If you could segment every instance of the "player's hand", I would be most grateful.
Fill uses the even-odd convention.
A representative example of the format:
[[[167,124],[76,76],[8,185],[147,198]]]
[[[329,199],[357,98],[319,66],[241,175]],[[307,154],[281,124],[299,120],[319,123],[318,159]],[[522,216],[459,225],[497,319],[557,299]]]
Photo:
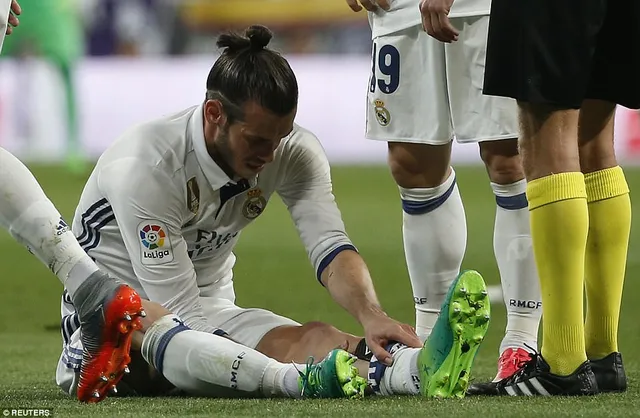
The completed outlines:
[[[8,23],[6,31],[6,35],[10,35],[13,31],[13,28],[19,25],[19,20],[17,16],[21,14],[22,10],[17,0],[12,0],[11,5],[11,10],[9,14]]]
[[[387,365],[391,365],[393,361],[391,354],[384,349],[390,342],[394,341],[404,344],[409,347],[417,348],[422,347],[422,343],[417,336],[413,327],[407,324],[403,324],[382,314],[369,319],[366,323],[363,323],[366,342],[373,354],[378,360]]]
[[[453,4],[454,0],[420,0],[420,10],[422,17],[423,28],[429,35],[442,42],[450,43],[458,40],[459,32],[451,23],[448,17],[450,11]]]
[[[374,11],[380,8],[386,10],[390,10],[390,0],[345,0],[349,6],[353,11],[358,12],[364,8],[368,11]]]

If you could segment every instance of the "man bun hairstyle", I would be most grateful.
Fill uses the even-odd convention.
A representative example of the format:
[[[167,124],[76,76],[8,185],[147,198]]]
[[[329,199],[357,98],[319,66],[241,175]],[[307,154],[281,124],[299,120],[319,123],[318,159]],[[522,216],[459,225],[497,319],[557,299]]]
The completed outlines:
[[[227,33],[220,35],[216,44],[220,48],[224,48],[226,53],[231,53],[246,49],[250,49],[254,51],[259,51],[265,48],[269,43],[273,36],[272,32],[266,27],[259,25],[254,25],[246,29],[244,36],[239,35],[235,33]]]
[[[237,119],[242,120],[242,106],[248,101],[254,101],[271,112],[279,116],[287,115],[297,106],[298,96],[298,86],[296,78],[286,59],[276,52],[267,47],[273,36],[272,32],[264,26],[254,25],[245,30],[243,35],[231,32],[220,35],[215,45],[224,50],[210,70],[207,80],[207,99],[221,101],[231,123]]]

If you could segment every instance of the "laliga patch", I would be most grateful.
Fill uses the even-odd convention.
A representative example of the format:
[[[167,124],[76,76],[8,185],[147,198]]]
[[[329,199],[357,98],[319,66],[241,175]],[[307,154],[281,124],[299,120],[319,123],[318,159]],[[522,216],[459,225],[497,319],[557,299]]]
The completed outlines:
[[[143,221],[138,226],[138,234],[141,247],[141,262],[145,265],[156,265],[168,263],[174,260],[173,252],[166,225],[161,222],[155,221]]]

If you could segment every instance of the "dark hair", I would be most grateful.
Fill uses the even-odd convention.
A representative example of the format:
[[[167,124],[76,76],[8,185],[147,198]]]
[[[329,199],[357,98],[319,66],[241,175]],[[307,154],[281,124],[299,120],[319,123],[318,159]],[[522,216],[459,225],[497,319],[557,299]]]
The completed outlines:
[[[207,80],[207,99],[221,101],[230,121],[243,118],[242,107],[245,102],[253,100],[276,115],[283,116],[290,113],[297,106],[298,96],[298,87],[295,75],[285,58],[275,51],[266,48],[272,37],[270,30],[263,26],[255,25],[250,27],[245,31],[244,36],[234,33],[228,33],[220,35],[217,42],[217,47],[225,49],[216,61],[209,73]]]

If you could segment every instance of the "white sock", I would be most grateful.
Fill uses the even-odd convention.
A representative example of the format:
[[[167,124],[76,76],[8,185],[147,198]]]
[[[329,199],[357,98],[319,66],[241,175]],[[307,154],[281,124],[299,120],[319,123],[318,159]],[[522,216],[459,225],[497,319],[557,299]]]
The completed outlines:
[[[417,363],[420,350],[419,348],[410,348],[400,343],[395,343],[387,348],[393,356],[393,366],[386,366],[373,357],[370,363],[369,374],[369,382],[372,388],[380,394],[384,396],[399,395],[416,395],[420,393],[420,385],[418,365]]]
[[[175,386],[193,396],[220,397],[262,396],[271,397],[286,397],[297,398],[301,396],[298,386],[298,369],[303,372],[306,366],[280,363],[254,350],[234,342],[226,338],[208,333],[192,330],[183,325],[177,316],[169,314],[156,321],[145,333],[142,346],[142,356]]]
[[[504,299],[507,312],[507,323],[505,335],[500,346],[500,353],[509,348],[522,348],[529,351],[526,344],[537,350],[538,329],[542,312],[539,282],[533,251],[529,219],[529,213],[526,195],[526,181],[522,180],[515,183],[506,185],[490,184],[496,196],[497,208],[494,233],[494,251],[500,273]]]
[[[6,150],[0,148],[0,192],[2,197],[0,201],[0,224],[21,244],[25,246],[60,279],[71,296],[83,280],[99,269],[82,249],[58,211],[46,195],[33,175],[22,162]]]
[[[432,188],[407,189],[400,187],[403,210],[403,235],[406,260],[413,291],[416,314],[416,330],[418,337],[425,341],[431,332],[448,289],[459,273],[466,247],[467,235],[465,212],[456,182],[454,169],[442,185]]]

